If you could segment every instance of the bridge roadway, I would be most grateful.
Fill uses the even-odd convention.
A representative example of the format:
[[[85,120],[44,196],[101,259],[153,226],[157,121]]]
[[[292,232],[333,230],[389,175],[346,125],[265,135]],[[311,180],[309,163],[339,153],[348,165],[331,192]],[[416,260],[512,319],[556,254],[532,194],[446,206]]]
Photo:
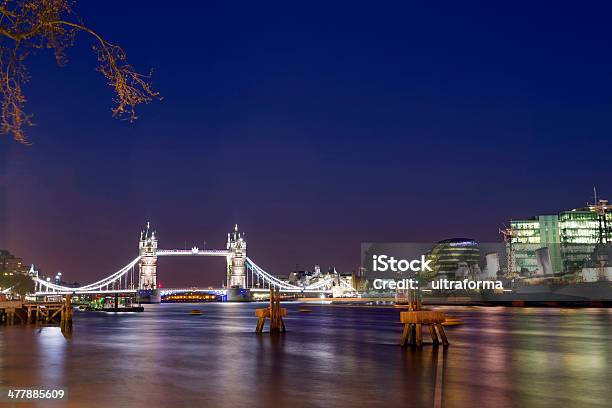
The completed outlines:
[[[226,257],[231,255],[231,252],[227,250],[203,250],[196,247],[191,249],[181,250],[167,250],[159,249],[154,253],[158,256],[213,256]]]
[[[134,294],[138,291],[135,289],[99,290],[80,290],[76,288],[72,291],[68,290],[56,291],[39,291],[35,292],[35,296],[68,295],[68,294],[75,295],[113,294]],[[227,290],[223,288],[219,289],[181,288],[160,288],[159,291],[161,296],[190,292],[214,294],[223,296],[227,294]],[[329,294],[333,292],[330,290],[320,290],[280,289],[281,293],[322,293]],[[264,288],[250,288],[249,290],[254,293],[266,293],[270,291],[270,289]]]
[[[189,292],[202,293],[206,293],[220,295],[226,295],[227,292],[225,288],[219,289],[211,289],[189,288],[164,288],[160,290],[160,295],[163,296],[171,294],[184,293]],[[293,289],[280,289],[280,293],[332,293],[331,289],[326,291],[321,290]],[[266,288],[246,288],[254,293],[266,293],[270,292],[270,289]]]

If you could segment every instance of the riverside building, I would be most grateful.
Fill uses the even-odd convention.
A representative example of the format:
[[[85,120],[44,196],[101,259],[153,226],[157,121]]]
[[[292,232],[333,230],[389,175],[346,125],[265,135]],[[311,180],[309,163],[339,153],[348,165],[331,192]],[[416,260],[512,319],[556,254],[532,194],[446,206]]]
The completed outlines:
[[[480,259],[480,246],[476,240],[469,238],[452,238],[437,242],[427,254],[427,258],[432,261],[433,269],[433,273],[429,274],[425,273],[424,276],[432,278],[435,277],[452,279],[467,276],[476,276],[481,273],[479,265]]]
[[[607,200],[598,200],[595,204],[550,215],[540,215],[522,220],[511,220],[510,225],[511,234],[508,243],[508,249],[512,251],[513,270],[522,274],[528,274],[545,275],[553,273],[570,273],[579,272],[582,268],[590,266],[594,261],[593,257],[596,247],[608,247],[612,241],[612,207]]]
[[[23,275],[27,274],[28,269],[26,265],[24,264],[23,259],[12,254],[6,250],[0,250],[0,274],[18,274]]]

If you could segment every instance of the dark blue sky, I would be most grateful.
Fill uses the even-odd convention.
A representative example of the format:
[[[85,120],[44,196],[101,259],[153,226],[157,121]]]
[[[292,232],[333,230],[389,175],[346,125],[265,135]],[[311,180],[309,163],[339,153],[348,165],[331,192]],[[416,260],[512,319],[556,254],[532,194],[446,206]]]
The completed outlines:
[[[284,2],[260,4],[249,2],[183,2],[171,9],[166,2],[114,0],[103,3],[81,1],[75,8],[88,25],[124,47],[132,64],[142,71],[154,68],[153,86],[163,94],[163,101],[141,108],[139,122],[132,124],[111,119],[112,93],[96,71],[89,38],[80,34],[67,67],[57,68],[51,55],[41,51],[29,61],[32,79],[27,86],[28,106],[38,125],[28,131],[34,145],[26,148],[5,137],[0,142],[7,173],[3,178],[8,220],[0,243],[51,273],[61,269],[69,277],[85,282],[118,269],[136,254],[139,229],[149,219],[158,230],[161,248],[203,245],[220,248],[227,232],[236,221],[246,230],[250,256],[270,272],[281,273],[318,263],[348,271],[358,266],[360,241],[428,241],[467,235],[484,241],[498,240],[497,228],[508,220],[580,206],[590,199],[595,184],[602,195],[611,195],[612,44],[611,5],[595,1],[587,7],[563,2],[493,5],[489,2],[422,4],[411,2]],[[223,263],[215,260],[161,261],[159,278],[165,285],[218,284],[223,277]]]

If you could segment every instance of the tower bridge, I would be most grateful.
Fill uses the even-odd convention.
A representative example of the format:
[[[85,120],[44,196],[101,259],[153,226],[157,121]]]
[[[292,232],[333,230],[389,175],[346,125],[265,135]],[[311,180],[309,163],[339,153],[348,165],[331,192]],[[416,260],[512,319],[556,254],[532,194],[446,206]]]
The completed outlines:
[[[311,284],[300,286],[288,283],[270,274],[247,257],[247,243],[237,224],[228,235],[225,249],[200,249],[196,247],[189,249],[159,249],[156,233],[147,222],[146,228],[140,233],[138,256],[122,268],[108,276],[93,283],[77,287],[70,287],[51,282],[49,278],[40,277],[36,271],[33,275],[37,296],[70,294],[83,295],[87,294],[128,293],[135,293],[144,301],[158,303],[162,293],[179,293],[183,291],[193,291],[193,289],[158,289],[157,276],[157,257],[209,256],[226,258],[226,288],[202,290],[208,292],[227,295],[228,299],[248,298],[249,292],[267,291],[273,288],[289,293],[336,293],[344,291],[355,292],[354,288],[333,276],[326,276]]]

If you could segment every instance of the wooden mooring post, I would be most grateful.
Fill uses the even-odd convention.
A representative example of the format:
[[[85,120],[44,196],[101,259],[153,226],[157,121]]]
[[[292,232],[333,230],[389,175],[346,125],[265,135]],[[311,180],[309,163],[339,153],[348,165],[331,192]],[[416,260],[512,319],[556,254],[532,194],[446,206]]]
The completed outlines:
[[[444,347],[448,347],[449,343],[442,325],[446,319],[444,312],[418,310],[420,311],[414,311],[400,312],[400,320],[404,325],[403,332],[400,341],[401,346],[411,345],[412,346],[423,346],[422,331],[423,325],[428,326],[433,345],[437,346],[441,342],[438,338],[438,333]]]
[[[280,290],[272,288],[270,292],[270,306],[267,308],[260,308],[256,309],[255,314],[258,318],[258,322],[256,328],[256,334],[262,334],[264,327],[266,318],[270,318],[270,333],[282,333],[286,331],[283,319],[282,319],[287,313],[287,308],[280,308]]]
[[[73,308],[71,302],[71,295],[67,295],[65,298],[64,304],[61,310],[61,316],[60,325],[62,332],[66,333],[72,331],[72,326]]]

